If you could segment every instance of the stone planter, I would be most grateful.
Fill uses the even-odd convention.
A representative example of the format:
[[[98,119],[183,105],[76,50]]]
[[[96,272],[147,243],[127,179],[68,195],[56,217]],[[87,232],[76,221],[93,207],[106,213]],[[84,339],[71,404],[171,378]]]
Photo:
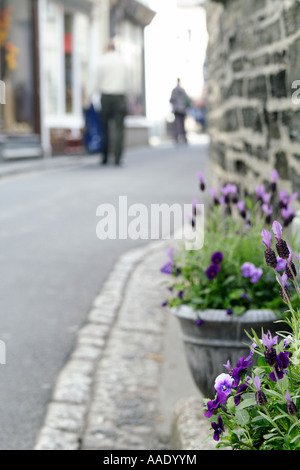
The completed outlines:
[[[214,384],[215,378],[221,373],[226,373],[226,369],[223,365],[229,360],[233,368],[240,357],[249,355],[249,348],[245,344],[250,344],[250,340],[246,334],[245,330],[251,334],[251,329],[255,330],[260,338],[262,327],[265,333],[270,330],[273,335],[280,329],[280,326],[274,322],[277,318],[272,310],[250,310],[241,316],[227,315],[225,310],[205,310],[198,315],[205,321],[199,327],[196,323],[197,316],[194,308],[183,305],[178,308],[173,308],[172,313],[177,317],[180,322],[187,360],[191,373],[196,384],[203,396],[209,398],[213,397],[215,393]]]

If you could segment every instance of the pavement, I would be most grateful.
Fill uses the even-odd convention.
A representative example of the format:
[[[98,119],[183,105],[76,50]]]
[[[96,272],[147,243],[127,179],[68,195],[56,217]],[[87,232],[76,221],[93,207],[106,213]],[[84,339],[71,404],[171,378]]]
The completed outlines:
[[[177,319],[173,317],[169,310],[162,307],[161,303],[165,296],[164,278],[160,271],[161,265],[165,262],[168,243],[158,241],[141,248],[131,250],[121,256],[92,305],[86,323],[78,332],[77,343],[68,361],[59,374],[42,428],[37,439],[35,450],[211,450],[215,446],[207,439],[209,432],[209,423],[203,418],[202,397],[192,379],[186,362]]]
[[[210,431],[208,422],[203,418],[202,397],[193,381],[187,365],[178,320],[161,304],[165,297],[164,275],[160,274],[160,268],[166,260],[166,251],[171,241],[156,241],[143,248],[133,249],[121,256],[91,306],[85,325],[78,331],[76,345],[67,362],[58,375],[46,413],[44,423],[36,439],[35,450],[210,450],[215,448],[213,442],[207,438]],[[67,156],[36,161],[6,162],[0,164],[0,177],[75,164],[87,157],[83,156]]]

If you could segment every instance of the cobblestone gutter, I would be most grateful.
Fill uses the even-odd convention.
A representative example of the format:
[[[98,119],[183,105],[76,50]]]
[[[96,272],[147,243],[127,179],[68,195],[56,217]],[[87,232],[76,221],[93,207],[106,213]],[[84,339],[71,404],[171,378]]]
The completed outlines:
[[[166,251],[165,245],[154,243],[143,249],[133,250],[121,257],[93,304],[89,313],[87,322],[79,332],[76,347],[58,377],[43,425],[36,442],[35,450],[151,450],[203,448],[211,448],[209,444],[201,442],[207,435],[207,422],[199,421],[201,401],[198,397],[181,401],[174,411],[174,421],[169,436],[160,435],[159,424],[162,418],[158,403],[159,388],[161,381],[164,339],[169,312],[160,306],[166,288],[160,284],[162,279],[157,275]]]

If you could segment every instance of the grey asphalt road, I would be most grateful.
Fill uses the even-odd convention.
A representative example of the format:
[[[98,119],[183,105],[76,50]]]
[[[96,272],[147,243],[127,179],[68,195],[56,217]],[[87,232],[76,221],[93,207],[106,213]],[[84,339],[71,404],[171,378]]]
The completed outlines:
[[[205,142],[178,148],[169,145],[153,148],[134,149],[126,152],[124,168],[117,168],[112,165],[101,167],[96,157],[88,157],[76,165],[16,175],[0,179],[0,340],[6,343],[6,364],[0,366],[0,450],[31,450],[34,446],[37,434],[43,423],[45,411],[58,373],[66,361],[74,346],[77,331],[85,321],[92,302],[117,259],[125,251],[149,241],[143,240],[118,239],[101,241],[96,236],[97,217],[96,210],[101,203],[112,203],[118,211],[119,196],[127,196],[128,206],[135,203],[144,204],[149,208],[151,204],[188,204],[198,192],[196,171],[205,170],[209,145]]]

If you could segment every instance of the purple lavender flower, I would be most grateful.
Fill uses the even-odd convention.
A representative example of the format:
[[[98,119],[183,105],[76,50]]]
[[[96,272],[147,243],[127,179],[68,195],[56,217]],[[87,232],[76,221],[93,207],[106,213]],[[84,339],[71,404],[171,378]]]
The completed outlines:
[[[235,389],[239,384],[242,373],[244,372],[251,363],[252,362],[247,359],[246,360],[244,355],[243,357],[240,358],[236,366],[232,371],[232,376],[234,380],[233,388],[234,387]]]
[[[267,402],[267,401],[266,397],[264,393],[261,389],[261,384],[259,376],[255,376],[254,380],[254,384],[257,390],[255,394],[256,401],[259,406],[265,406]]]
[[[210,265],[205,272],[208,279],[210,280],[214,280],[217,276],[221,268],[219,264],[214,263]]]
[[[263,201],[263,197],[265,193],[265,187],[264,185],[260,185],[256,187],[256,194],[258,198],[259,201]]]
[[[279,177],[278,173],[276,169],[274,169],[273,171],[272,169],[271,176],[272,182],[278,182],[276,181],[280,178]]]
[[[279,177],[278,173],[276,169],[274,169],[271,174],[271,177],[272,181],[270,187],[271,191],[276,191],[277,183],[277,179],[278,181]]]
[[[290,295],[288,286],[287,285],[287,278],[288,280],[287,274],[285,271],[282,276],[279,274],[276,275],[276,279],[280,285],[280,294],[282,298],[283,301],[288,304],[289,302]]]
[[[220,203],[219,199],[218,198],[217,193],[215,189],[216,188],[211,187],[210,189],[210,193],[213,199],[215,205],[219,205]]]
[[[284,226],[288,226],[293,220],[295,216],[295,210],[288,205],[288,206],[281,209],[281,214],[284,220]]]
[[[227,395],[225,393],[221,392],[217,392],[217,395],[215,399],[207,402],[207,407],[208,411],[204,414],[205,417],[210,418],[213,414],[216,409],[222,404],[226,403],[227,399]]]
[[[283,259],[288,259],[290,253],[287,245],[285,241],[281,238],[282,236],[282,228],[281,224],[277,221],[274,221],[272,227],[277,243],[276,242],[276,247],[278,255]]]
[[[287,411],[289,415],[296,415],[297,413],[297,409],[295,404],[291,399],[289,391],[287,390],[285,397],[287,401],[286,408],[287,406]]]
[[[277,344],[278,340],[278,336],[276,336],[272,337],[272,335],[270,331],[268,330],[269,331],[265,334],[264,332],[262,339],[262,343],[265,347],[269,349],[270,348]]]
[[[215,441],[219,441],[220,436],[224,431],[224,425],[220,414],[218,417],[217,423],[213,422],[211,425],[214,430],[214,433],[213,438]]]
[[[269,206],[268,204],[263,204],[262,207],[262,209],[265,214],[265,221],[268,225],[271,221],[271,217],[273,212],[273,206]]]
[[[274,221],[272,227],[273,232],[277,241],[280,241],[282,236],[282,228],[281,224],[278,221]]]
[[[200,187],[200,188],[203,192],[205,189],[204,174],[202,172],[198,171],[198,176]]]
[[[214,264],[218,264],[222,263],[224,257],[222,252],[216,252],[212,254],[211,259],[212,263]]]
[[[269,203],[271,199],[271,194],[269,193],[265,193],[264,195],[263,193],[262,200],[263,204],[269,204]]]
[[[232,373],[232,369],[233,370],[229,360],[228,360],[226,364],[223,364],[223,366],[227,369],[230,374]]]
[[[262,241],[264,245],[265,243],[266,248],[269,249],[271,248],[272,241],[272,237],[270,232],[268,230],[264,229],[262,229],[261,235],[262,237]]]
[[[269,374],[270,379],[275,382],[277,382],[277,378],[279,380],[283,379],[285,373],[287,372],[283,369],[285,369],[288,367],[289,363],[289,357],[288,359],[289,352],[280,352],[277,356],[277,360],[275,366],[274,365],[275,371],[274,373],[274,371]]]
[[[277,343],[278,339],[278,336],[274,336],[273,338],[269,330],[267,334],[263,334],[262,343],[265,347],[266,349],[264,352],[265,359],[267,364],[273,367],[276,363],[276,352],[274,348],[274,347]]]
[[[233,384],[233,378],[228,374],[223,373],[216,377],[214,387],[217,392],[223,392],[227,397],[231,392],[231,388]]]

